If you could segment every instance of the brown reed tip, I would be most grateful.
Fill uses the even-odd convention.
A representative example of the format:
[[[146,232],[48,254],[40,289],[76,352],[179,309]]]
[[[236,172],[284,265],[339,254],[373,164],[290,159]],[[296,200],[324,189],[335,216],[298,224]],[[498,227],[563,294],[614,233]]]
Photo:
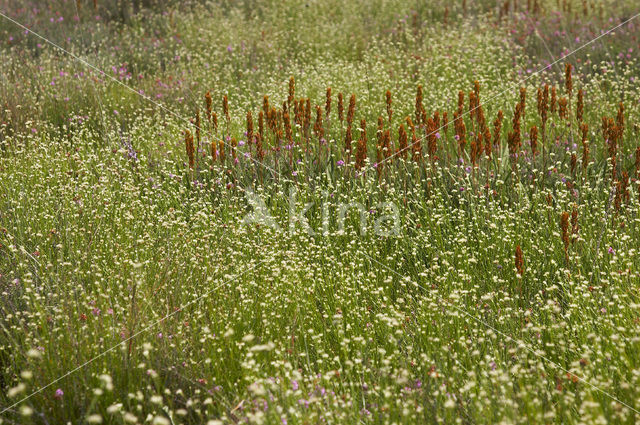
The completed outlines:
[[[332,100],[332,91],[331,87],[327,87],[326,91],[325,110],[325,117],[328,118],[330,114],[331,110]]]
[[[572,77],[572,67],[570,63],[566,63],[565,66],[565,89],[570,99],[572,95],[573,86]]]
[[[393,112],[392,107],[392,95],[390,90],[387,90],[385,95],[386,97],[386,108],[388,117],[388,121],[391,122]]]
[[[520,276],[522,276],[524,272],[524,268],[523,253],[521,248],[520,245],[517,245],[515,251],[515,261],[514,261],[517,272]]]
[[[583,118],[584,98],[584,92],[581,88],[578,92],[577,102],[576,109],[576,118],[579,124],[580,123],[581,123]]]
[[[185,143],[186,151],[188,158],[189,168],[193,169],[195,164],[194,165],[195,160],[194,153],[194,140],[192,135],[190,131],[186,129],[185,134]]]
[[[289,81],[288,92],[288,97],[287,101],[289,105],[289,106],[294,102],[295,92],[295,81],[293,76],[291,76]]]
[[[227,95],[224,95],[223,98],[222,106],[223,110],[223,113],[228,121],[230,120],[229,112],[228,99]]]
[[[538,130],[536,126],[532,126],[530,130],[529,137],[530,135],[530,142],[532,154],[535,158],[535,156],[537,152]]]

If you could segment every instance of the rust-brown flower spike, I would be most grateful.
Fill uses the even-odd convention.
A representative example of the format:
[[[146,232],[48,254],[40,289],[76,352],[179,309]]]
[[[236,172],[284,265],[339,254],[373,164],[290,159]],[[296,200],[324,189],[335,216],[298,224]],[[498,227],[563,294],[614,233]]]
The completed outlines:
[[[228,98],[227,95],[224,95],[222,104],[223,112],[224,115],[228,122],[230,119],[228,102]]]
[[[515,256],[515,267],[519,275],[522,276],[524,272],[524,268],[523,253],[521,248],[520,245],[516,245]]]
[[[571,64],[567,63],[565,65],[565,89],[570,99],[572,95],[573,86],[572,77],[572,68]]]
[[[291,76],[289,81],[287,102],[290,108],[293,103],[294,101],[295,91],[295,81],[293,76]]]
[[[352,125],[355,113],[355,109],[356,99],[355,94],[351,94],[347,115],[347,123],[350,127]]]
[[[531,151],[534,158],[537,152],[538,131],[538,130],[536,126],[532,126],[530,130],[530,135],[529,133],[530,139]]]
[[[569,236],[569,219],[570,215],[569,212],[563,211],[561,216],[561,220],[560,225],[562,233],[562,239],[564,246],[565,255],[566,255],[570,243]]]
[[[401,158],[406,159],[407,155],[408,142],[408,138],[407,134],[403,125],[402,124],[399,126],[398,133],[398,144],[399,142],[398,150],[398,154]]]
[[[246,118],[247,122],[247,144],[250,146],[253,141],[253,122],[252,113],[249,109],[247,112]]]
[[[186,151],[188,158],[189,168],[193,169],[195,164],[194,163],[194,140],[192,135],[190,131],[186,129],[185,136],[185,143]]]
[[[212,99],[211,95],[209,91],[206,92],[205,97],[206,113],[207,113],[206,117],[209,122],[211,121],[212,107]]]
[[[576,110],[576,118],[579,124],[580,123],[581,123],[583,118],[584,98],[584,92],[581,88],[578,92]]]

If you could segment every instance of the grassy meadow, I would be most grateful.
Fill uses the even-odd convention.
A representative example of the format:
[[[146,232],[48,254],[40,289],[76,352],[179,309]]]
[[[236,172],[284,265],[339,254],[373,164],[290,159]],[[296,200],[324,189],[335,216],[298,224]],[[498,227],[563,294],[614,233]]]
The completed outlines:
[[[410,424],[436,423],[633,424],[640,421],[640,11],[634,0],[432,0],[425,2],[402,0],[202,0],[0,0],[0,424]]]

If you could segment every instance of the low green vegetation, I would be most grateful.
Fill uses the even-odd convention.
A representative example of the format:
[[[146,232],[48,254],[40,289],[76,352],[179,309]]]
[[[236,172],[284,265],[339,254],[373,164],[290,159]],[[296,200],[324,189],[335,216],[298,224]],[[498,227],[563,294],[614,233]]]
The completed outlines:
[[[0,77],[0,424],[108,423],[195,424],[244,423],[636,423],[640,417],[640,261],[640,172],[638,58],[640,20],[632,2],[551,1],[493,2],[322,1],[165,2],[85,2],[0,0]]]

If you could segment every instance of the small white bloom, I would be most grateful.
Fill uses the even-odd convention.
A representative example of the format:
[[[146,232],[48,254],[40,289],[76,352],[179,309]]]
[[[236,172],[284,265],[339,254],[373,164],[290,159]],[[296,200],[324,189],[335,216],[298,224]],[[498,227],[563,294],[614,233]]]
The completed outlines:
[[[8,390],[7,395],[9,398],[13,398],[21,393],[25,391],[26,387],[24,383],[19,383],[18,385]]]
[[[87,423],[92,424],[101,424],[103,421],[102,416],[101,416],[98,414],[92,414],[86,418]]]
[[[25,354],[30,358],[37,359],[41,358],[41,352],[35,349],[31,349]]]
[[[20,407],[20,414],[23,416],[28,417],[32,415],[33,413],[33,409],[26,405],[24,405]]]
[[[107,413],[112,414],[118,413],[122,407],[122,404],[120,403],[111,405],[106,409]]]
[[[273,349],[276,346],[271,342],[269,342],[269,343],[261,345],[256,345],[251,348],[250,351],[255,352],[265,351],[269,351]]]
[[[258,396],[262,396],[266,394],[266,392],[262,384],[255,382],[248,387],[249,391],[253,393],[254,395]]]
[[[171,422],[166,418],[162,416],[155,416],[152,423],[154,424],[152,425],[171,425]]]
[[[126,412],[123,416],[123,420],[127,423],[136,424],[138,421],[137,417],[133,414],[129,412]]]

